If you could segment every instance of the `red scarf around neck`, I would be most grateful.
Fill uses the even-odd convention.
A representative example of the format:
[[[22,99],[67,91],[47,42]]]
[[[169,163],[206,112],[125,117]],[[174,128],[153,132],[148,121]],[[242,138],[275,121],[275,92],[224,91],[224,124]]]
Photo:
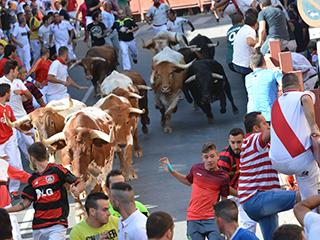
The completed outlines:
[[[62,64],[66,65],[66,64],[65,60],[60,57],[57,57],[57,60]]]

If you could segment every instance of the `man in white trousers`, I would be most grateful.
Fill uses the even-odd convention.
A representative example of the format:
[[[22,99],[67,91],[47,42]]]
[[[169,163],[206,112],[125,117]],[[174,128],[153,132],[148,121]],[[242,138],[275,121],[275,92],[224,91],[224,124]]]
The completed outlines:
[[[28,35],[30,32],[30,30],[26,23],[26,19],[25,19],[24,15],[19,15],[18,18],[18,23],[19,25],[13,28],[12,35],[12,41],[16,44],[17,48],[17,53],[27,71],[29,71],[31,67],[30,65],[31,57],[31,51],[29,39]]]
[[[271,113],[271,143],[269,155],[272,162],[273,168],[287,175],[295,175],[299,188],[302,200],[314,195],[318,195],[318,184],[319,170],[312,151],[312,145],[311,136],[320,136],[319,128],[315,120],[314,103],[315,105],[315,95],[311,92],[303,90],[300,85],[298,77],[294,73],[284,74],[282,80],[283,94],[274,102]]]
[[[14,116],[11,120],[20,118],[26,116],[27,114],[23,107],[22,98],[32,99],[32,95],[27,89],[21,80],[17,79],[16,78],[18,74],[18,65],[16,61],[8,60],[4,67],[4,76],[0,80],[0,84],[6,84],[10,85],[10,92],[9,96],[6,96],[9,100],[8,104],[12,110],[12,113],[6,113],[10,118],[9,114]],[[27,148],[34,142],[32,138],[14,129],[11,131],[5,128],[1,134],[7,133],[6,137],[10,136],[7,140],[0,144],[0,155],[7,155],[9,158],[9,164],[15,168],[22,169],[22,163],[19,148],[27,160],[28,158]],[[17,196],[17,192],[19,189],[20,183],[15,180],[11,180],[9,186],[9,191],[15,196]],[[3,113],[0,117],[2,123],[4,122]]]
[[[67,87],[69,86],[73,86],[77,88],[77,89],[84,90],[88,88],[88,87],[79,85],[71,79],[71,78],[68,73],[68,67],[66,63],[67,63],[68,59],[68,48],[65,46],[63,46],[59,48],[58,52],[58,56],[56,60],[51,63],[48,73],[47,100],[48,103],[53,100],[58,100],[60,99],[69,97],[69,95],[67,91]]]
[[[112,28],[112,29],[116,29],[118,33],[119,42],[121,54],[121,58],[123,70],[130,70],[131,68],[131,64],[130,60],[129,51],[132,58],[132,60],[136,65],[137,61],[137,50],[136,43],[134,37],[134,32],[138,30],[138,27],[136,23],[130,18],[125,16],[124,11],[120,9],[118,12],[118,18],[119,18],[114,24]]]
[[[54,44],[56,48],[56,52],[58,53],[58,51],[62,46],[66,46],[68,49],[68,56],[69,60],[76,59],[76,56],[73,50],[72,41],[73,38],[75,33],[74,32],[74,27],[69,23],[71,22],[62,19],[62,16],[59,15],[59,13],[55,13],[54,16],[54,22],[51,26],[51,33],[49,43],[50,46],[52,46],[53,40],[54,38]]]
[[[162,31],[166,31],[167,30],[167,26],[168,16],[169,7],[167,4],[159,2],[161,1],[159,0],[153,0],[153,4],[148,11],[146,15],[146,19],[150,22],[152,22],[154,34],[156,34]]]

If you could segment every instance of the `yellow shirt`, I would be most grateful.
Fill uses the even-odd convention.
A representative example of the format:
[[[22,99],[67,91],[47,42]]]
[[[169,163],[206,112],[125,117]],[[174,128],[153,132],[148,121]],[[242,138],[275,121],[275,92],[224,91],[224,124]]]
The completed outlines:
[[[118,240],[118,224],[119,218],[110,215],[108,223],[99,228],[93,228],[87,224],[85,220],[82,221],[73,227],[70,233],[70,240],[90,240],[99,239],[100,235],[103,234],[107,234],[109,240]]]
[[[39,26],[40,28],[41,22],[35,17],[31,17],[29,24],[31,27],[32,25],[32,21],[34,21],[33,24],[33,26],[37,28],[37,30],[36,31],[32,31],[30,26],[30,40],[37,40],[39,39],[38,30]]]

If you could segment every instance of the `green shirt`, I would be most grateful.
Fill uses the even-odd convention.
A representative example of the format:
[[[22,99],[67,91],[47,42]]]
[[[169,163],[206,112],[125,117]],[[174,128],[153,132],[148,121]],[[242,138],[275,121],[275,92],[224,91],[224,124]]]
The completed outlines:
[[[135,201],[136,208],[147,217],[149,216],[149,212],[147,208],[140,202],[139,201]],[[119,217],[119,218],[121,217],[120,213],[113,209],[113,207],[110,201],[109,204],[109,211],[112,216]]]
[[[233,57],[233,45],[235,37],[237,33],[243,25],[244,24],[238,24],[234,25],[228,30],[227,35],[227,55],[226,60],[227,64],[232,63]]]
[[[119,219],[117,217],[111,216],[110,215],[108,223],[99,228],[93,228],[87,224],[88,223],[84,220],[79,223],[73,227],[70,233],[70,240],[90,240],[101,239],[99,238],[101,234],[107,234],[109,240],[118,240],[118,223]]]

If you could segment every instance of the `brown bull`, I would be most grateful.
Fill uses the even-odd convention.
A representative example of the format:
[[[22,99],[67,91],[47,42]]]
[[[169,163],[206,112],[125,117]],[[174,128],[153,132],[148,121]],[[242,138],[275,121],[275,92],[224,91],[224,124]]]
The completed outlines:
[[[87,107],[76,113],[68,119],[62,132],[56,134],[48,139],[44,140],[44,144],[52,146],[56,149],[56,144],[60,141],[64,142],[65,146],[62,150],[62,164],[66,167],[71,165],[73,173],[84,181],[87,189],[97,191],[101,191],[101,188],[104,184],[106,174],[111,170],[114,156],[114,131],[115,125],[109,114],[98,108],[94,107]],[[83,216],[83,212],[81,211],[76,214]],[[82,208],[78,206],[80,210]]]
[[[142,133],[146,134],[148,133],[148,129],[147,127],[150,123],[150,119],[148,115],[149,111],[148,110],[148,90],[150,90],[142,76],[137,72],[136,71],[126,70],[127,71],[120,71],[127,76],[132,79],[133,84],[137,87],[139,95],[143,96],[142,97],[139,101],[139,105],[137,106],[128,98],[131,103],[133,107],[138,107],[136,108],[144,109],[145,111],[141,116]],[[116,95],[123,96],[116,93],[115,92]]]
[[[160,110],[161,116],[161,123],[164,128],[164,132],[171,133],[172,129],[170,125],[171,114],[177,110],[177,105],[180,99],[182,99],[182,92],[183,84],[186,78],[187,70],[191,66],[192,62],[188,64],[184,64],[183,55],[166,47],[165,49],[156,55],[153,59],[152,71],[151,80],[152,87],[154,91],[155,97],[155,102],[156,108]]]
[[[79,65],[83,67],[85,72],[86,78],[92,81],[96,95],[100,94],[100,85],[106,76],[110,74],[114,70],[115,70],[118,64],[117,55],[115,48],[108,46],[95,46],[88,50],[86,54],[85,58],[75,61],[69,68],[70,71],[74,66]]]
[[[114,144],[120,147],[118,153],[121,169],[123,170],[125,178],[128,180],[136,179],[137,177],[132,165],[132,147],[134,143],[133,138],[137,128],[138,122],[138,114],[142,114],[144,111],[137,108],[132,107],[132,106],[127,98],[119,96],[111,94],[106,97],[98,101],[94,106],[99,107],[104,110],[110,114],[115,123],[115,139]]]

